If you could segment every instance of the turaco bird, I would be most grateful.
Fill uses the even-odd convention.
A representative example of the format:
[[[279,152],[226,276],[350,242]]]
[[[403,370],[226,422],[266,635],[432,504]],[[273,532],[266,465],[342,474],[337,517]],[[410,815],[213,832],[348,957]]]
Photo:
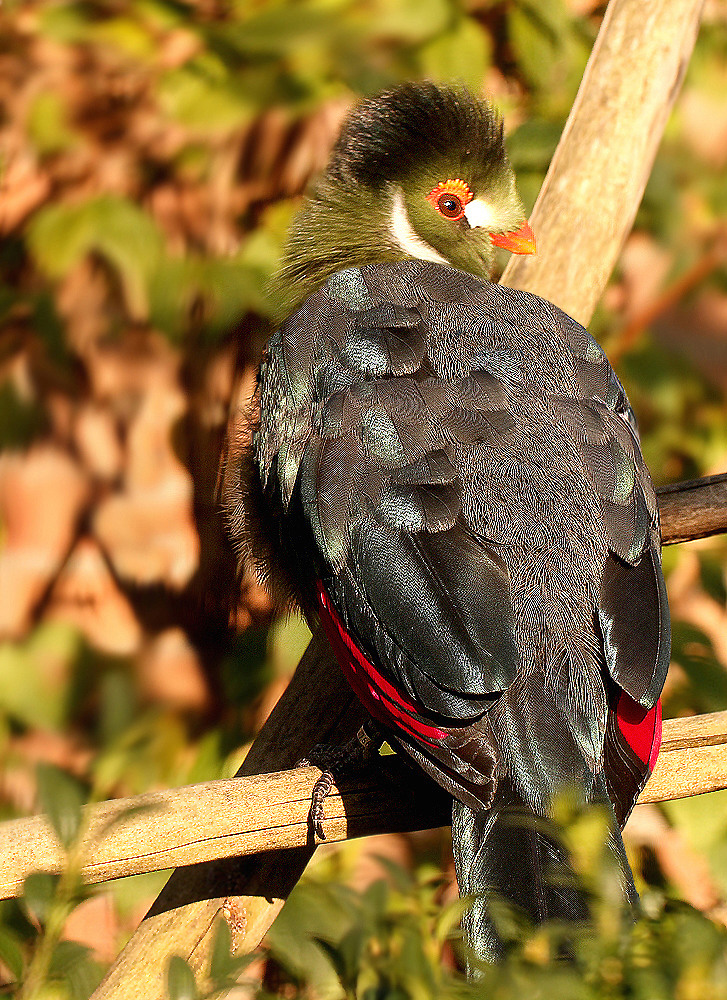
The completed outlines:
[[[613,818],[610,841],[626,900],[638,898],[619,833],[656,760],[661,728],[659,699],[670,656],[669,612],[661,569],[658,510],[629,403],[601,348],[580,325],[548,301],[489,282],[495,247],[529,254],[535,247],[504,147],[502,124],[491,107],[465,91],[409,83],[358,104],[347,119],[324,174],[313,184],[293,225],[282,276],[295,309],[268,343],[258,380],[259,421],[254,430],[248,481],[233,484],[233,507],[243,494],[247,522],[232,527],[279,593],[291,594],[311,622],[320,622],[351,685],[389,742],[405,752],[453,796],[453,840],[460,892],[478,898],[465,920],[466,933],[479,956],[497,960],[503,948],[487,903],[497,893],[537,923],[551,917],[586,920],[589,911],[550,813],[564,791],[581,803],[601,803]]]

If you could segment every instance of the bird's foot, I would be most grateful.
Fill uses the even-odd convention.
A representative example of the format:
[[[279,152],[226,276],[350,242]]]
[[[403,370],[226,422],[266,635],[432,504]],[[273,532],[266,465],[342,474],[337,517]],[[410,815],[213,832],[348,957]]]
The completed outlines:
[[[309,822],[315,837],[322,841],[326,839],[322,824],[324,817],[324,803],[335,782],[334,773],[340,778],[367,766],[376,756],[383,741],[373,722],[366,721],[361,727],[354,738],[342,746],[333,746],[318,744],[310,751],[309,756],[298,761],[296,766],[300,767],[314,765],[321,768],[322,773],[315,783],[311,796],[311,803],[309,813]]]

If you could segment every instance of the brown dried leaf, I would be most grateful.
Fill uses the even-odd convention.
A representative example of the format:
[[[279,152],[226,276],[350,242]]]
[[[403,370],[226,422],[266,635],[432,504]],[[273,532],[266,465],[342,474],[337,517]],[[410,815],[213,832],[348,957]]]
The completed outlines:
[[[108,408],[89,403],[81,405],[75,416],[73,430],[74,443],[86,469],[99,480],[110,481],[117,479],[122,471],[124,455],[116,424]]]
[[[693,906],[703,911],[712,910],[720,901],[720,896],[710,872],[706,859],[692,850],[679,831],[671,827],[656,805],[646,804],[636,806],[624,829],[624,839],[627,845],[649,847],[656,856],[665,875],[674,885],[685,900]]]
[[[177,627],[161,632],[145,650],[140,660],[139,680],[142,693],[151,700],[188,712],[203,713],[210,708],[211,694],[199,658],[184,632]]]
[[[80,539],[63,568],[52,589],[46,614],[49,618],[61,620],[74,624],[85,636],[91,645],[105,653],[121,656],[131,655],[139,649],[142,639],[142,630],[127,599],[118,586],[96,541],[89,537]]]
[[[673,618],[686,621],[702,631],[709,639],[718,659],[727,669],[727,609],[707,594],[701,586],[699,561],[695,549],[701,543],[697,542],[691,547],[682,551],[680,561],[669,577],[669,602]]]
[[[111,894],[105,893],[86,899],[72,911],[65,923],[62,935],[63,939],[75,941],[88,947],[96,960],[106,963],[113,961],[117,951],[117,943],[120,931],[119,922]]]
[[[0,635],[18,637],[29,627],[34,608],[59,570],[71,544],[77,521],[88,498],[88,483],[78,465],[66,454],[51,446],[40,446],[25,454],[15,453],[0,454],[0,519],[5,531],[4,545],[0,554]]]

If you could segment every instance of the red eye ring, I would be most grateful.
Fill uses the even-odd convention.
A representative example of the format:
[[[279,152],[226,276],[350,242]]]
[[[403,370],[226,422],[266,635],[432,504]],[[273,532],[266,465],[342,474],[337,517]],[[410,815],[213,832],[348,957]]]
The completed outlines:
[[[464,217],[464,206],[472,200],[473,196],[469,187],[465,181],[458,178],[441,182],[425,196],[431,205],[445,218],[451,221],[458,221]]]

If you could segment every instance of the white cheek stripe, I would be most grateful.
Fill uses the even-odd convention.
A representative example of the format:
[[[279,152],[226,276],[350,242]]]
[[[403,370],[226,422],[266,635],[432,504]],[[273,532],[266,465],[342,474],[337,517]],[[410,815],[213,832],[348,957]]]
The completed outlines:
[[[490,230],[499,228],[495,223],[495,217],[492,206],[486,201],[482,199],[474,199],[467,204],[464,209],[464,214],[471,228],[484,228]]]
[[[401,189],[396,189],[394,193],[392,210],[390,222],[390,229],[395,242],[406,254],[419,259],[436,263],[448,264],[447,260],[422,239],[418,235],[413,228],[408,216]]]

